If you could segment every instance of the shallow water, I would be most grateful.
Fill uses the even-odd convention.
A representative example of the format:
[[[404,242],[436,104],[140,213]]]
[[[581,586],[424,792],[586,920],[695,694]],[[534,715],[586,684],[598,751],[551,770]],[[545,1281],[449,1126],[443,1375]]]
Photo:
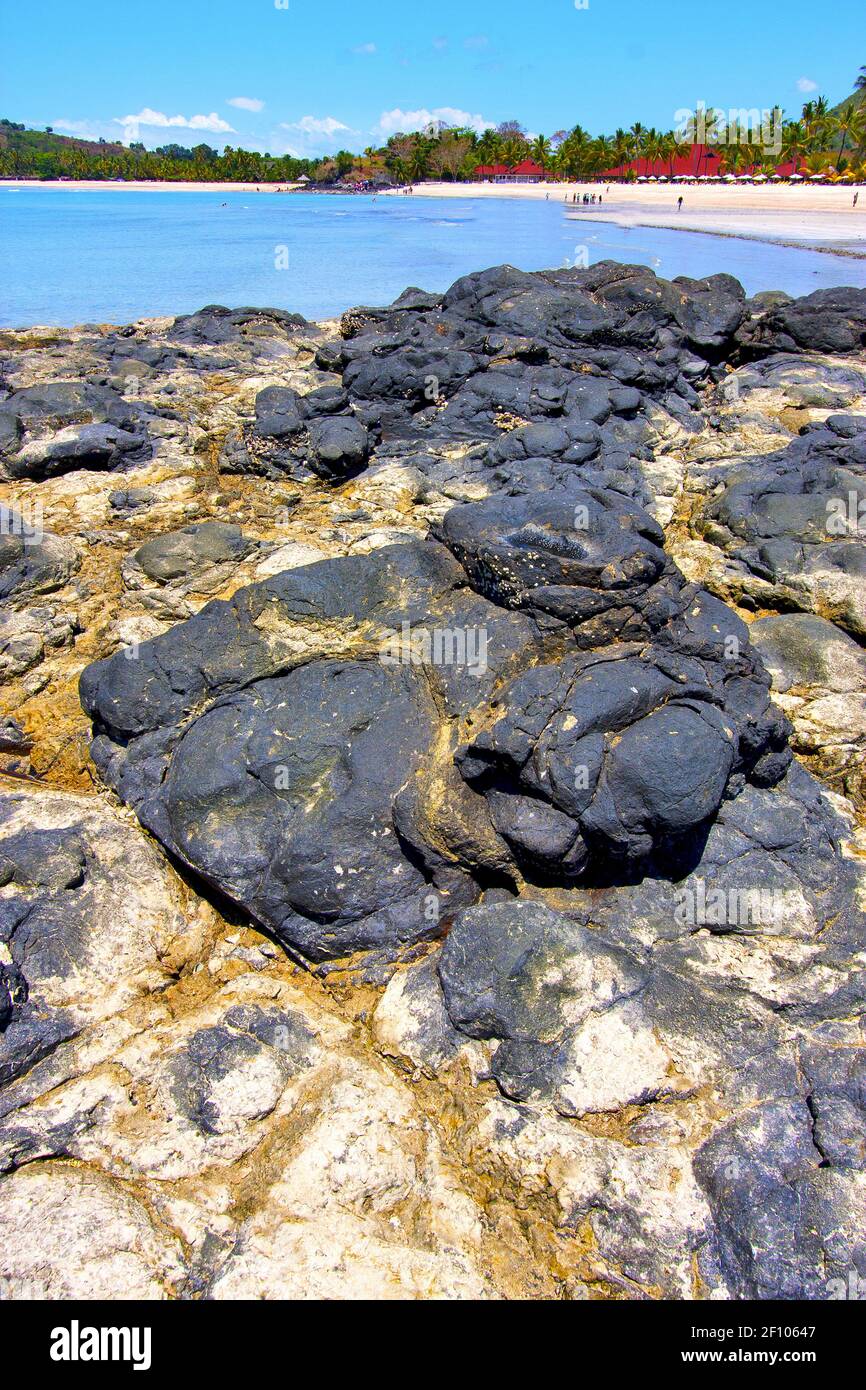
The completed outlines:
[[[724,270],[740,279],[748,292],[779,288],[796,295],[833,284],[866,287],[866,262],[772,244],[662,229],[624,229],[586,217],[566,218],[564,204],[554,193],[549,201],[439,199],[301,194],[261,196],[244,192],[109,189],[90,192],[54,185],[33,189],[0,188],[0,325],[128,322],[138,317],[190,312],[208,303],[273,305],[319,319],[336,315],[353,304],[388,304],[409,284],[438,292],[469,271],[505,262],[530,270],[580,263],[609,259],[645,263],[667,278],[682,274],[699,277]]]

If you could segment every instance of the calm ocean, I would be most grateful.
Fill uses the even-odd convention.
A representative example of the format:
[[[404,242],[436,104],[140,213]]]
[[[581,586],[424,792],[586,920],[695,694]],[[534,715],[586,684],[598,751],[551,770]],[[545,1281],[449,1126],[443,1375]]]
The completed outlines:
[[[866,286],[866,262],[769,244],[659,229],[622,229],[606,223],[568,221],[556,193],[549,202],[337,196],[127,190],[79,191],[60,185],[18,190],[0,185],[0,325],[128,322],[138,317],[189,312],[208,304],[277,306],[321,320],[356,304],[388,304],[409,284],[438,292],[469,271],[505,262],[530,270],[572,264],[585,244],[591,262],[607,259],[646,263],[667,278],[682,274],[699,277],[723,270],[738,277],[749,292],[780,288],[797,295],[830,285]]]

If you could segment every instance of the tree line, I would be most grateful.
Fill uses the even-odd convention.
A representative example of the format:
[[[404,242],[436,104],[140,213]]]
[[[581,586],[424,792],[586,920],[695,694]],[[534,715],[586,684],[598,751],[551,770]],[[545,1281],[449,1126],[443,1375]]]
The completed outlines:
[[[580,125],[533,137],[515,120],[478,132],[437,122],[420,132],[394,134],[382,148],[368,147],[361,155],[345,150],[317,161],[227,147],[221,153],[204,143],[189,149],[173,143],[148,152],[143,145],[85,141],[27,129],[6,119],[0,122],[0,178],[190,181],[201,182],[288,183],[304,175],[318,185],[391,181],[400,184],[427,179],[461,180],[474,177],[478,165],[514,166],[529,158],[553,178],[584,180],[636,162],[673,171],[676,159],[689,154],[696,139],[694,127],[663,131],[635,122],[629,129],[617,128],[612,135],[593,135]],[[753,125],[737,124],[723,108],[706,107],[700,126],[706,148],[717,148],[723,173],[771,173],[783,163],[804,174],[826,173],[866,178],[866,67],[861,67],[853,95],[832,110],[824,96],[806,102],[798,116],[789,119],[779,106],[767,114],[773,139]]]
[[[28,131],[21,125],[3,119],[0,123],[0,177],[51,180],[66,178],[76,180],[146,180],[200,182],[286,183],[313,172],[318,162],[288,156],[277,156],[226,146],[221,153],[204,143],[189,149],[173,143],[148,152],[140,141],[126,146],[119,143],[84,141],[58,135],[49,128],[44,132]]]
[[[530,137],[516,121],[509,121],[478,134],[468,129],[429,130],[420,134],[393,135],[381,155],[381,161],[398,182],[428,178],[458,179],[472,177],[478,165],[504,165],[511,168],[529,158],[551,177],[583,180],[632,164],[667,167],[672,174],[677,158],[690,155],[695,139],[695,121],[665,132],[636,121],[629,129],[617,128],[612,135],[593,135],[579,124],[569,130]],[[804,174],[851,171],[858,177],[866,177],[866,70],[862,68],[852,97],[833,110],[824,96],[806,102],[797,118],[788,118],[779,106],[764,113],[761,122],[747,123],[721,108],[707,107],[701,126],[705,148],[717,150],[723,173],[773,173],[778,165],[790,164]]]

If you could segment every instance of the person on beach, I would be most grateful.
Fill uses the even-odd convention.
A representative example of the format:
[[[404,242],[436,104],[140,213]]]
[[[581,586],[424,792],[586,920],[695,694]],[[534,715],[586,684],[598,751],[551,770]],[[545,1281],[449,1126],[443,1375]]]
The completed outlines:
[[[852,207],[856,207],[858,202],[859,194],[858,190],[854,195],[853,200]]]
[[[678,211],[681,211],[682,206],[683,202],[683,197],[684,196],[680,195],[677,201],[677,205]]]

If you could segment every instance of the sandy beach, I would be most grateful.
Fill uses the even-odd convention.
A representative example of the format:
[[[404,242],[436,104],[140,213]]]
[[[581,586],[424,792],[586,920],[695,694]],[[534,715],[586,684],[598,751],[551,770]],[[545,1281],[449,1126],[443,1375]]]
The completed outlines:
[[[74,191],[133,191],[228,192],[274,193],[292,191],[302,186],[294,183],[268,184],[225,182],[206,183],[191,181],[159,181],[71,180],[5,179],[0,182],[0,189],[28,189],[39,188],[66,189]]]
[[[430,197],[550,199],[571,204],[575,194],[574,218],[609,222],[625,227],[648,226],[783,242],[839,253],[866,255],[866,190],[861,189],[857,207],[852,206],[856,189],[848,186],[794,185],[769,186],[679,185],[528,184],[426,183],[415,185],[413,196]],[[602,194],[603,203],[586,206],[579,201],[584,193]],[[677,198],[683,196],[683,210],[677,211]]]

